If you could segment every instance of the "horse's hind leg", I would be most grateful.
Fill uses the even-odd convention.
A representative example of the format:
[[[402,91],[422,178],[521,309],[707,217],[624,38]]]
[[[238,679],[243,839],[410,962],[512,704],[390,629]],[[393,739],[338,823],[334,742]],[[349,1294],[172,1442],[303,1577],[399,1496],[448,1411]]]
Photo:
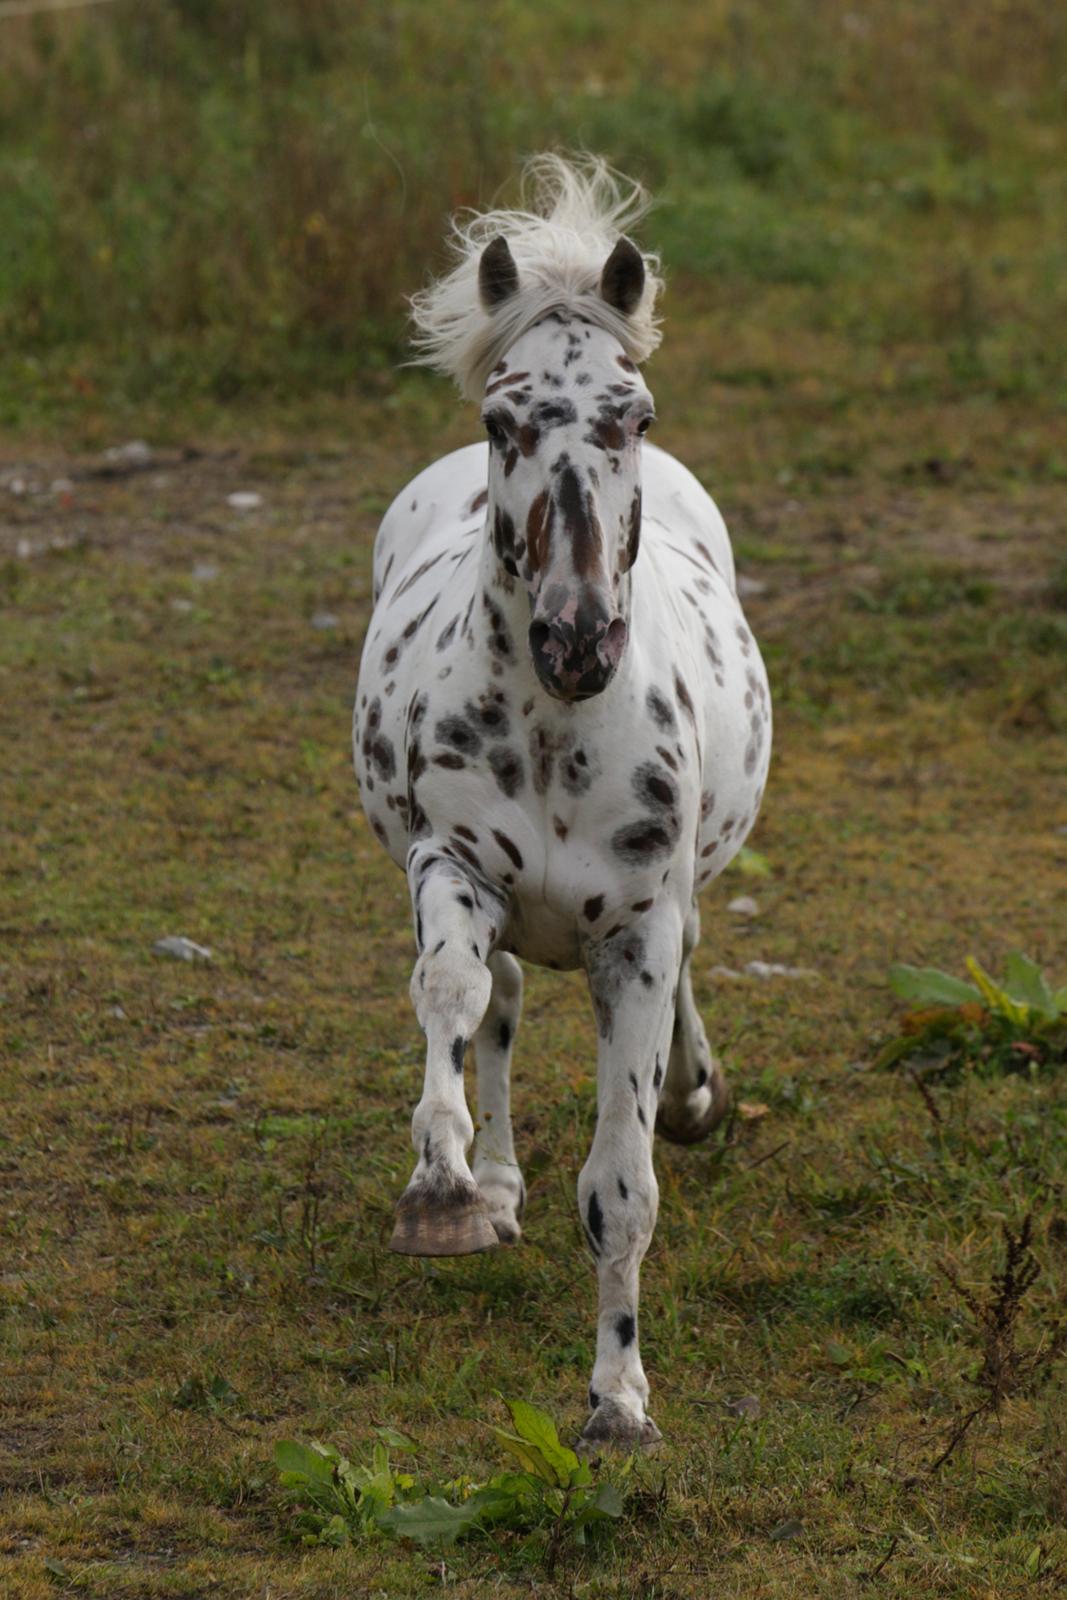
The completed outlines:
[[[671,1142],[688,1145],[707,1137],[722,1119],[729,1105],[729,1093],[721,1064],[713,1057],[693,995],[690,971],[690,958],[700,936],[699,914],[695,903],[686,919],[673,1031],[668,1065],[657,1112],[656,1131]]]
[[[496,1246],[498,1237],[465,1156],[474,1132],[464,1093],[464,1060],[467,1045],[478,1030],[490,1002],[492,980],[487,962],[502,910],[451,861],[429,844],[412,849],[408,865],[420,955],[412,975],[411,996],[427,1045],[424,1091],[412,1119],[412,1139],[418,1157],[416,1168],[398,1204],[391,1247],[400,1253],[431,1256],[464,1254]]]
[[[474,1178],[485,1201],[498,1238],[505,1243],[517,1242],[521,1232],[520,1222],[525,1200],[524,1184],[514,1153],[510,1112],[510,1060],[521,1011],[523,980],[521,966],[514,956],[498,951],[487,960],[493,984],[489,1005],[473,1041],[477,1074],[477,1109],[478,1125],[472,1169]]]

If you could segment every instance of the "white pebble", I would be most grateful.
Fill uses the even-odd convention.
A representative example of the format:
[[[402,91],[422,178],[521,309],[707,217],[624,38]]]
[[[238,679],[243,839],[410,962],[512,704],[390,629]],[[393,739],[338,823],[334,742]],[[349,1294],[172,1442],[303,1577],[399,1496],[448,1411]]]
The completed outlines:
[[[137,439],[105,450],[104,459],[110,464],[121,467],[138,468],[147,467],[153,459],[153,451],[146,441]]]
[[[774,977],[799,978],[817,978],[818,974],[812,969],[776,963],[770,963],[754,960],[747,963],[744,970],[746,974],[759,979],[768,979]]]
[[[262,495],[253,491],[236,491],[227,496],[227,503],[231,509],[243,512],[258,509],[263,503]]]
[[[753,917],[759,915],[759,907],[755,899],[750,896],[739,896],[728,902],[727,910],[735,915],[747,917]]]
[[[155,942],[153,948],[155,953],[190,962],[197,961],[211,961],[212,953],[210,949],[202,946],[183,936],[167,936]]]

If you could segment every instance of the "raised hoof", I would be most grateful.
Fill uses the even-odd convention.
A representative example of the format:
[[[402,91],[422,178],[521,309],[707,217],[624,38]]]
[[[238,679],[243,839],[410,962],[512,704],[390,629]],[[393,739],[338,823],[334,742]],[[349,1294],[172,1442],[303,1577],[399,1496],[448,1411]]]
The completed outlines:
[[[721,1122],[729,1109],[730,1093],[722,1071],[716,1068],[705,1086],[689,1099],[703,1098],[705,1090],[710,1093],[709,1102],[704,1109],[693,1115],[685,1103],[675,1108],[662,1102],[658,1108],[655,1127],[656,1133],[670,1142],[681,1145],[691,1145],[707,1138]]]
[[[397,1205],[390,1249],[400,1254],[429,1257],[465,1255],[496,1248],[499,1240],[481,1196],[465,1200],[434,1201],[424,1196],[404,1194]]]
[[[596,1455],[606,1448],[628,1452],[654,1450],[662,1441],[662,1434],[651,1418],[637,1419],[617,1401],[605,1397],[591,1414],[575,1446],[576,1452],[584,1456]]]

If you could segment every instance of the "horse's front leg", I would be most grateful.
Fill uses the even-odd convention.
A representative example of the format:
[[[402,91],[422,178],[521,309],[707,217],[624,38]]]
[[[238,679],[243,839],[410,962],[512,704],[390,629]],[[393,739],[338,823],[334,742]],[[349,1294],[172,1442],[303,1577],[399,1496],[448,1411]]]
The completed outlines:
[[[585,956],[598,1027],[598,1119],[593,1145],[577,1185],[581,1218],[597,1268],[599,1299],[596,1357],[589,1396],[591,1412],[579,1442],[590,1450],[611,1443],[627,1448],[654,1444],[661,1436],[646,1412],[648,1385],[640,1358],[638,1338],[639,1268],[654,1230],[659,1193],[652,1163],[652,1140],[657,1101],[670,1045],[675,986],[681,954],[682,916],[674,906],[647,914],[641,922],[587,948]]]
[[[521,1235],[521,1219],[525,1202],[525,1188],[514,1150],[510,1108],[510,1064],[514,1040],[521,1013],[523,982],[521,966],[513,955],[497,951],[488,960],[492,978],[492,997],[474,1040],[479,1125],[474,1150],[473,1173],[500,1241],[514,1244]]]
[[[412,1119],[412,1136],[418,1164],[398,1204],[391,1248],[400,1253],[431,1256],[466,1254],[496,1246],[498,1237],[466,1159],[474,1130],[463,1087],[466,1047],[479,1028],[491,998],[492,980],[487,961],[501,922],[502,908],[453,861],[430,844],[414,847],[407,863],[420,953],[411,980],[411,997],[427,1046],[423,1093]]]

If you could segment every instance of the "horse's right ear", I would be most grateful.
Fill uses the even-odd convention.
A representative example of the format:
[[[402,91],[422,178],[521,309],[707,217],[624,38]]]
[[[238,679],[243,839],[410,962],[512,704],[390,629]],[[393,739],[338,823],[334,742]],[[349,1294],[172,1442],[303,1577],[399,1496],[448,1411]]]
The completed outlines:
[[[485,247],[480,259],[478,271],[478,284],[482,305],[487,311],[491,311],[518,291],[519,283],[518,270],[506,239],[503,235],[498,235]]]

